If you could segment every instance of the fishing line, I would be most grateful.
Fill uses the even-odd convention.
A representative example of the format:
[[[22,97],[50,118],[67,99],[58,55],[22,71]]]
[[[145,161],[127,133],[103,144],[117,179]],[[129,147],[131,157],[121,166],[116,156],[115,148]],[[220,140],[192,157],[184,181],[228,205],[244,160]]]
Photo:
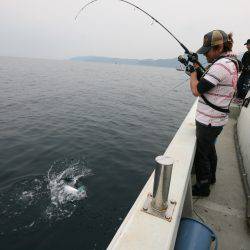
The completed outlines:
[[[168,91],[174,91],[175,90],[189,80],[189,78],[186,79],[175,86],[171,89]]]

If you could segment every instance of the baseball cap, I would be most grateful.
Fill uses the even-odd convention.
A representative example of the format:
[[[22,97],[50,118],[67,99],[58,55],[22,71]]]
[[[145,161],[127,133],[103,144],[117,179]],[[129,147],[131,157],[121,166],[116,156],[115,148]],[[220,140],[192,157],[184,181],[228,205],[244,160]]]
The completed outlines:
[[[248,39],[246,43],[244,45],[250,44],[250,39]]]
[[[214,46],[222,44],[228,41],[228,36],[224,31],[220,30],[214,30],[204,35],[203,44],[203,46],[196,52],[199,54],[204,54],[206,53]]]

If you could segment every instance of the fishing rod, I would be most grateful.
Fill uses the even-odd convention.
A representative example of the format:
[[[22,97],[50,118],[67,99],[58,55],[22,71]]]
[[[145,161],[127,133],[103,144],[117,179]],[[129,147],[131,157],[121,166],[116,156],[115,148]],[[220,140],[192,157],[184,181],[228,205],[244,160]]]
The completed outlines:
[[[198,57],[196,53],[194,53],[190,52],[186,46],[182,43],[180,41],[176,36],[159,21],[150,14],[138,6],[126,0],[120,0],[120,1],[132,6],[148,16],[155,22],[157,23],[174,38],[184,50],[185,54],[187,54],[188,60],[186,61],[198,64],[201,69],[204,70],[205,70],[204,68],[198,60]],[[92,0],[81,8],[75,18],[75,21],[79,15],[85,8],[98,0]]]
[[[138,6],[132,3],[125,0],[120,0],[120,1],[128,4],[134,7],[142,12],[148,16],[154,21],[157,23],[172,36],[181,46],[184,50],[186,54],[191,54],[190,52],[185,45],[180,42],[173,33],[168,30],[164,25],[150,14],[142,9]]]
[[[99,0],[93,0],[91,1],[86,4],[80,9],[75,17],[75,21],[76,20],[82,11],[88,6],[97,1]]]

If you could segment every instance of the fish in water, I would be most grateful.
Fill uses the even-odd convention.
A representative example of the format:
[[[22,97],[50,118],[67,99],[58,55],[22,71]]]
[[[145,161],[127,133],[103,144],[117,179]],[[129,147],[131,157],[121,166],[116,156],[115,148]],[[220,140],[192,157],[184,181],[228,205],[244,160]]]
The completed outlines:
[[[80,193],[86,193],[85,187],[83,185],[79,185],[79,183],[78,179],[73,176],[73,171],[71,172],[70,170],[72,169],[67,169],[70,171],[65,171],[64,175],[61,180],[64,182],[64,191],[69,194],[76,195]]]

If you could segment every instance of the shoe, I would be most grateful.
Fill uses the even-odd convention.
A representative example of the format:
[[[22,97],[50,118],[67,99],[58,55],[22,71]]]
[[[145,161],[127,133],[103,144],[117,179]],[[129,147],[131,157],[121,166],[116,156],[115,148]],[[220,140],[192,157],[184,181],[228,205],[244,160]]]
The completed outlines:
[[[192,194],[193,196],[208,197],[210,195],[210,191],[209,186],[208,184],[204,185],[200,185],[196,184],[192,186]]]

